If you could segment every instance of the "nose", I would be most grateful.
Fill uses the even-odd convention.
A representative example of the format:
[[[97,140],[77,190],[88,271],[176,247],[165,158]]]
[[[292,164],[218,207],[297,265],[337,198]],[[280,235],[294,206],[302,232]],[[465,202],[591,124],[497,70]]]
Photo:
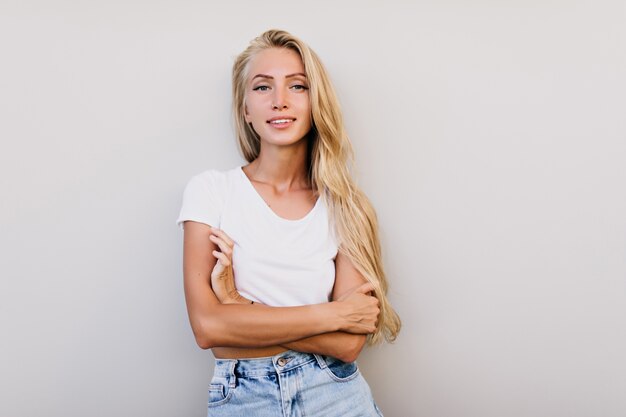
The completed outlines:
[[[272,109],[274,110],[278,110],[287,109],[288,107],[285,94],[280,90],[282,89],[276,88],[274,96],[272,102]]]

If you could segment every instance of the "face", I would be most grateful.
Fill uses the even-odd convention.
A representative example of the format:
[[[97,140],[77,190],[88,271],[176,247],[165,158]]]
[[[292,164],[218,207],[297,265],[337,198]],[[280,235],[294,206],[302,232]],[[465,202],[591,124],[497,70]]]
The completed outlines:
[[[296,52],[283,48],[270,48],[257,53],[250,61],[248,71],[248,77],[245,96],[245,121],[251,124],[263,142],[275,145],[290,145],[301,141],[311,129],[311,110],[309,98],[309,87],[301,58]]]

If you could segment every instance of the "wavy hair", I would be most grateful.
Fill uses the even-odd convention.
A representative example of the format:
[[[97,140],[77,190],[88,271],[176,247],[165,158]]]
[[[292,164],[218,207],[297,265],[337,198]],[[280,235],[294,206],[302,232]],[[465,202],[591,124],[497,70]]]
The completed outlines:
[[[371,345],[383,340],[394,341],[401,327],[401,321],[387,299],[387,280],[383,269],[377,217],[374,209],[366,195],[358,188],[351,175],[350,168],[354,163],[352,145],[344,129],[343,119],[337,97],[326,70],[317,55],[303,42],[286,31],[278,30],[268,30],[253,40],[250,45],[235,59],[232,74],[233,114],[236,134],[239,146],[243,155],[248,162],[255,160],[260,153],[260,141],[252,126],[245,121],[245,96],[250,59],[257,53],[268,48],[286,48],[296,52],[302,59],[310,90],[312,129],[308,136],[309,144],[308,167],[309,179],[314,190],[324,197],[340,246],[340,251],[350,259],[357,270],[374,286],[381,310],[376,331],[368,338]]]

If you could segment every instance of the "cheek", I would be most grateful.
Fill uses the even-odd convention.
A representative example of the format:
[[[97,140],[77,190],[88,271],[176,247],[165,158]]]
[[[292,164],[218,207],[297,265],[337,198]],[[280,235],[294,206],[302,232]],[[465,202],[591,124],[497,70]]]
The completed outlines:
[[[310,112],[310,110],[307,114],[305,121],[306,121],[306,124],[308,127],[310,129],[312,125],[312,118]]]
[[[309,127],[312,123],[312,117],[311,110],[310,106],[306,105],[302,110],[302,111],[306,118],[306,120],[309,125]]]
[[[304,115],[310,119],[311,117],[311,111],[312,111],[308,97],[304,100],[301,100],[298,104],[298,112]]]
[[[245,105],[246,112],[245,114],[248,121],[250,122],[260,118],[264,119],[267,114],[267,108],[271,107],[266,97],[252,97],[248,100],[246,100],[246,107]]]

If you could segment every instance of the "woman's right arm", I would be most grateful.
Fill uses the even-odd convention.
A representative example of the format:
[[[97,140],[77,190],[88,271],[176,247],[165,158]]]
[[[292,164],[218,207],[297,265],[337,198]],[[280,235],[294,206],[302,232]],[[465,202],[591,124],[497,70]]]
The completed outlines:
[[[366,295],[362,292],[356,292],[345,300],[328,303],[296,307],[276,307],[230,304],[221,304],[211,289],[211,273],[217,261],[212,253],[218,246],[209,239],[211,232],[210,227],[202,223],[188,221],[184,222],[184,287],[188,313],[192,329],[199,346],[204,349],[216,347],[246,347],[251,348],[273,346],[328,332],[341,331],[358,334],[367,334],[374,331],[378,313],[378,301],[373,297]]]

